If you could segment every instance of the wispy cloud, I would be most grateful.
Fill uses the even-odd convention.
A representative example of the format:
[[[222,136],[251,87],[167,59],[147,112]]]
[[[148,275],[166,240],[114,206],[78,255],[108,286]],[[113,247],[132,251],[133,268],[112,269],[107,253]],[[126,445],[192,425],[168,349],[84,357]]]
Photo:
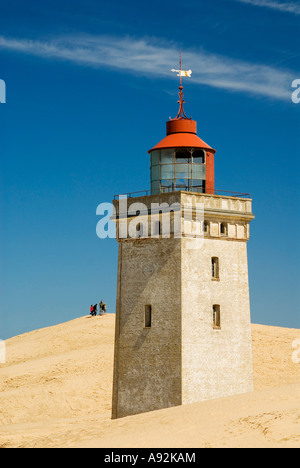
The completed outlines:
[[[300,15],[300,4],[295,2],[286,2],[275,0],[234,0],[242,3],[249,4],[254,6],[263,7],[275,10],[279,10],[278,11],[291,13],[296,15]]]
[[[83,35],[74,37],[61,37],[43,41],[39,40],[19,39],[0,36],[0,49],[8,50],[50,59],[58,59],[71,62],[83,66],[87,66],[102,69],[113,69],[153,77],[172,77],[170,70],[175,67],[178,61],[178,48],[176,44],[150,39],[137,39],[129,37],[122,38],[106,36],[98,36]],[[191,49],[184,51],[184,67],[193,69],[192,82],[232,91],[248,93],[278,99],[290,99],[290,85],[296,74],[284,69],[277,69],[270,66],[238,60],[205,51]]]

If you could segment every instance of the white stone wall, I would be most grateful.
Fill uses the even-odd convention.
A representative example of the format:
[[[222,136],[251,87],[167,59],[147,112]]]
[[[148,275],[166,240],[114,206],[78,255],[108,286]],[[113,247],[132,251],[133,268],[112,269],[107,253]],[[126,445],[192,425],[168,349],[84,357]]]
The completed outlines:
[[[191,244],[198,241],[191,239],[183,239],[182,254],[182,404],[189,403],[206,399],[210,399],[253,390],[252,359],[247,259],[246,242],[207,238],[201,249],[191,249]],[[214,304],[220,305],[221,319],[221,330],[214,329],[212,308]],[[212,278],[211,257],[219,257],[219,280]]]

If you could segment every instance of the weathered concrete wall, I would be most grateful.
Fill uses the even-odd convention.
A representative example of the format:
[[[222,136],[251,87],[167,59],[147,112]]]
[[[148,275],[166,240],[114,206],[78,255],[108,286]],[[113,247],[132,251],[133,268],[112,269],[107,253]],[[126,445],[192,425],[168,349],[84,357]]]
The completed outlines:
[[[116,331],[114,381],[113,398],[113,418],[124,416],[181,404],[181,293],[180,282],[181,270],[180,239],[144,239],[127,241],[120,243],[118,280],[117,327]],[[152,306],[152,325],[150,330],[144,327],[145,304]]]

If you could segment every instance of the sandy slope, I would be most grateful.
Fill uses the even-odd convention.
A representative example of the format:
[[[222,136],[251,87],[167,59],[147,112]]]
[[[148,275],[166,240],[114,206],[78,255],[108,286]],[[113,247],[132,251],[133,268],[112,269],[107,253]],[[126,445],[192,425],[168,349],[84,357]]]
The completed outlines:
[[[0,446],[5,447],[188,447],[300,447],[300,365],[292,361],[292,341],[300,338],[300,330],[252,325],[255,386],[255,392],[231,397],[137,415],[114,421],[110,420],[114,326],[115,316],[109,314],[103,317],[82,317],[66,323],[24,334],[6,341],[7,364],[0,364]]]

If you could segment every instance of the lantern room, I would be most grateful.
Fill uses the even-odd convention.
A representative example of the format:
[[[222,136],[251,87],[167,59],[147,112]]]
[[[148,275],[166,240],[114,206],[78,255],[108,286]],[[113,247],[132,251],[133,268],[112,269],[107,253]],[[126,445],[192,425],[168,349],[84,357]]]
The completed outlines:
[[[150,154],[151,186],[151,193],[154,194],[176,191],[187,191],[201,193],[214,193],[214,155],[216,151],[197,136],[197,122],[186,117],[183,108],[183,87],[180,82],[179,93],[179,111],[175,119],[170,119],[166,124],[166,137],[155,146],[147,152]]]

